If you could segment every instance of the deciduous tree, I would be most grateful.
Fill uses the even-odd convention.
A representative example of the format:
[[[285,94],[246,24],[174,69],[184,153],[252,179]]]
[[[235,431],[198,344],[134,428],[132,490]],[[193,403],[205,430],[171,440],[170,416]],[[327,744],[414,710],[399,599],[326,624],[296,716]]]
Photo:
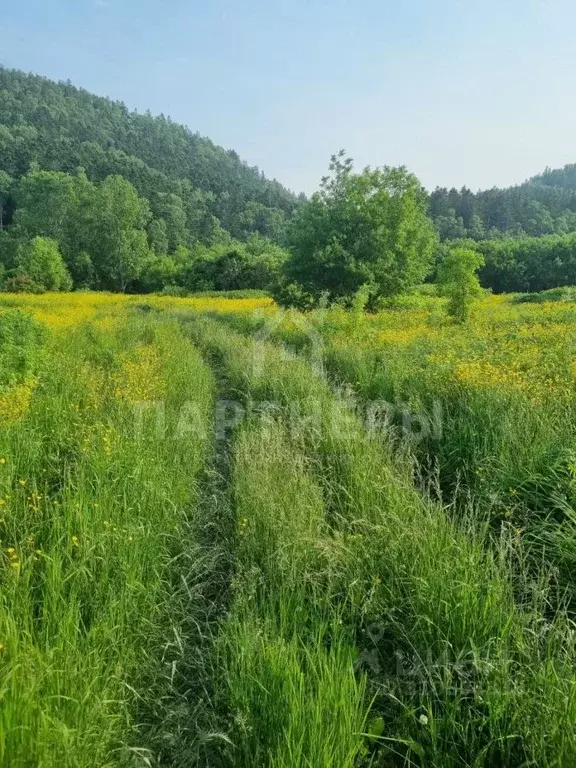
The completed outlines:
[[[48,291],[59,291],[72,290],[72,281],[56,242],[48,238],[40,237],[35,238],[18,246],[16,274],[25,275],[38,286]]]
[[[426,194],[415,176],[403,168],[364,169],[360,174],[353,173],[353,161],[340,152],[330,162],[330,175],[323,179],[320,191],[302,209],[292,225],[289,240],[292,254],[286,265],[286,280],[299,286],[298,292],[308,294],[317,299],[326,292],[331,299],[351,299],[362,285],[368,285],[370,302],[374,303],[379,298],[398,294],[423,280],[429,271],[436,240],[434,229],[426,211]]]

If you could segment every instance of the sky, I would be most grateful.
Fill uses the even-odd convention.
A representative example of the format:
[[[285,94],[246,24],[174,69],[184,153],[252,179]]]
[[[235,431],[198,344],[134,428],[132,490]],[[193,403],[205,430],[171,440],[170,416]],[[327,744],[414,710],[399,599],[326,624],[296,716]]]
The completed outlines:
[[[0,12],[0,64],[71,82],[95,93],[125,102],[130,107],[164,114],[226,147],[295,191],[314,192],[327,168],[330,155],[344,147],[357,166],[406,165],[428,187],[466,185],[474,190],[518,183],[546,168],[576,162],[576,44],[576,2],[570,0],[214,0],[3,0]]]

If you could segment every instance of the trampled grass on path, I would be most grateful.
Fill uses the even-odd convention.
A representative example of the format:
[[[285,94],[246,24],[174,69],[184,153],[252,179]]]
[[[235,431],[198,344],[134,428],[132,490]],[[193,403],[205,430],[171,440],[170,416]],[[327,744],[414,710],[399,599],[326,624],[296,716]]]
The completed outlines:
[[[359,653],[369,652],[366,713],[374,696],[370,719],[378,735],[363,746],[390,760],[409,760],[427,765],[518,765],[531,761],[539,765],[562,765],[574,760],[575,748],[571,727],[575,712],[572,626],[561,616],[547,622],[542,615],[542,595],[525,586],[522,604],[517,603],[519,572],[509,566],[513,545],[503,538],[499,552],[486,546],[481,532],[473,524],[455,525],[440,506],[424,501],[383,444],[375,442],[305,362],[286,357],[275,345],[262,344],[258,366],[253,366],[253,340],[238,335],[216,322],[195,319],[190,327],[197,343],[219,355],[232,387],[249,402],[281,413],[292,428],[294,408],[299,415],[297,442],[322,490],[329,533],[319,548],[325,559],[318,579],[319,591],[307,597],[309,623],[301,622],[301,638],[322,615],[327,603],[354,637]],[[289,598],[277,589],[281,602],[276,613],[295,618]],[[259,667],[258,672],[265,680],[271,669]]]

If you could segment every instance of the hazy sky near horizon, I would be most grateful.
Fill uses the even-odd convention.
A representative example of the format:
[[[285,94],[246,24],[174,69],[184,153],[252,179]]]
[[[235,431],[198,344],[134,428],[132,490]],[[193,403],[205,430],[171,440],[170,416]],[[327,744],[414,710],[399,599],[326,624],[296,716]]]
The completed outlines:
[[[474,189],[518,183],[545,168],[576,162],[576,103],[574,97],[576,69],[576,3],[572,0],[371,0],[164,0],[21,0],[3,7],[0,17],[0,64],[59,79],[67,79],[93,92],[123,101],[130,107],[166,114],[228,148],[296,191],[314,192],[333,152],[344,147],[359,165],[406,165],[429,187],[466,185]]]

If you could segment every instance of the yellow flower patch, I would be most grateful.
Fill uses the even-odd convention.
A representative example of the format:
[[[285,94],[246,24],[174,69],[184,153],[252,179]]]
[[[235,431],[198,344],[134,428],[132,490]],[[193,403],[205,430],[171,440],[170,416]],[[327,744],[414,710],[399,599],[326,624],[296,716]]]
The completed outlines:
[[[166,392],[166,382],[163,370],[162,358],[156,346],[151,344],[138,347],[132,359],[125,361],[118,379],[118,384],[115,391],[117,397],[132,403],[147,401],[154,401],[162,399]]]
[[[34,379],[30,379],[22,383],[6,388],[0,389],[0,425],[5,426],[12,424],[19,421],[28,413],[33,393],[38,381]]]

